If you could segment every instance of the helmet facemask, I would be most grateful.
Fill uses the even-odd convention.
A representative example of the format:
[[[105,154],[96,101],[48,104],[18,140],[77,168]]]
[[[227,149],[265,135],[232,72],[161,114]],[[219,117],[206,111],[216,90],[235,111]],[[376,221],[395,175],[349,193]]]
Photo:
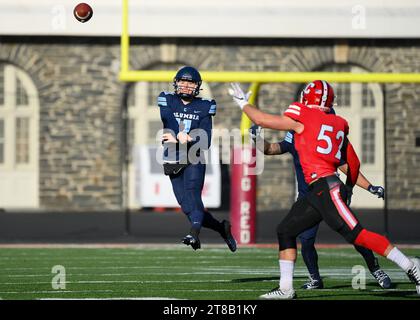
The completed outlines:
[[[174,79],[173,85],[175,90],[175,93],[183,99],[186,100],[191,100],[199,94],[201,82],[195,82],[188,79],[184,79],[182,78],[180,79]],[[195,84],[195,88],[191,88],[190,86],[186,85],[182,85],[178,84],[182,81],[186,82],[189,84]]]
[[[176,94],[185,100],[191,100],[199,94],[202,81],[201,76],[197,69],[193,67],[189,66],[185,66],[178,70],[178,71],[174,78],[173,83],[174,89]],[[186,91],[184,87],[179,85],[179,81],[184,81],[189,83],[193,83],[196,85],[195,88],[190,88],[192,89]],[[180,92],[183,90],[185,92]]]

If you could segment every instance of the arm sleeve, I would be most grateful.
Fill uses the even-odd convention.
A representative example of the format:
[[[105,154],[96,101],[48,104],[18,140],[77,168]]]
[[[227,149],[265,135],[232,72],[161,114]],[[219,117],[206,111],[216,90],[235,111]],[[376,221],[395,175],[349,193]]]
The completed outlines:
[[[358,176],[359,176],[360,165],[360,161],[352,145],[346,136],[344,145],[343,146],[344,157],[345,161],[348,165],[348,170],[347,174],[346,185],[348,185],[352,187],[356,184]],[[340,161],[340,165],[342,164]]]
[[[170,129],[175,132],[175,137],[178,135],[179,131],[179,126],[178,122],[173,114],[173,113],[170,106],[169,107],[169,102],[167,97],[163,92],[159,95],[158,100],[158,105],[160,110],[160,114],[164,129]]]

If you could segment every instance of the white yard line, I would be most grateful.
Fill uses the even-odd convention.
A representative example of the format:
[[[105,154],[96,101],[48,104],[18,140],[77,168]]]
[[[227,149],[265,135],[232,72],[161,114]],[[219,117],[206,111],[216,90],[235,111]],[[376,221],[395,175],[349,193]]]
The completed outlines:
[[[0,265],[6,265],[11,263],[9,262],[25,262],[25,264],[28,260],[35,261],[47,261],[52,260],[56,261],[61,259],[67,261],[93,261],[101,263],[115,264],[115,261],[120,261],[122,257],[103,257],[99,258],[91,257],[67,257],[63,255],[57,256],[41,257],[2,257],[0,254]],[[131,261],[124,260],[124,263],[137,263],[140,261],[154,261],[152,262],[161,261],[174,260],[175,262],[179,261],[180,264],[185,264],[185,258],[187,257],[182,257],[183,261],[180,257],[175,256],[171,257],[155,257],[148,255],[138,255],[137,257],[133,257]],[[224,256],[199,256],[197,257],[193,257],[194,261],[200,263],[207,262],[213,260],[218,261],[228,259]],[[272,261],[273,257],[271,256],[253,256],[253,259],[266,259]],[[244,260],[244,257],[238,256],[236,257],[232,257],[233,260]]]
[[[115,297],[111,298],[44,298],[34,299],[37,300],[186,300],[184,299],[175,298],[169,297]]]
[[[194,266],[190,267],[191,272],[203,272],[205,271],[219,273],[236,273],[240,272],[249,273],[269,273],[278,272],[278,268],[273,267],[261,268],[244,268],[234,265],[228,265],[230,266],[216,267],[218,266],[210,267],[196,267]],[[99,269],[114,270],[122,270],[127,269],[142,270],[144,269],[167,270],[167,267],[151,266],[103,266]],[[320,268],[320,273],[331,274],[351,274],[352,266],[347,267],[331,268]],[[44,271],[51,268],[51,264],[43,267],[28,267],[6,268],[1,268],[0,271],[0,276],[5,275],[2,271],[14,271],[39,270]],[[97,270],[98,266],[88,266],[82,267],[68,266],[66,271],[75,270]],[[307,274],[307,269],[304,267],[299,267],[295,269],[295,274],[303,273]],[[384,268],[386,272],[403,272],[398,268]],[[156,272],[157,275],[164,274],[169,274],[167,271],[165,272]],[[185,270],[185,266],[181,266],[177,269]],[[184,274],[184,272],[180,273],[176,272],[172,274]],[[367,268],[365,268],[367,273],[369,272]],[[26,273],[21,275],[27,275]]]
[[[67,273],[67,278],[72,277],[87,277],[91,278],[104,277],[128,277],[151,276],[163,276],[161,275],[177,277],[196,275],[246,275],[255,276],[276,277],[279,275],[276,269],[267,270],[269,269],[260,270],[242,269],[232,270],[228,269],[224,272],[223,269],[204,269],[201,271],[179,272],[142,272],[138,274],[134,273]],[[354,275],[349,268],[335,269],[321,269],[321,273],[324,278],[341,279],[352,279]],[[45,278],[49,279],[53,276],[49,273],[44,273],[40,274],[0,274],[0,279],[13,278]],[[391,269],[386,270],[391,279],[396,280],[401,280],[409,282],[405,274],[400,269]],[[300,268],[295,271],[295,277],[307,277],[307,272],[305,268]],[[119,280],[114,283],[123,282],[130,282],[135,283],[137,282],[148,283],[149,280]],[[112,280],[99,280],[95,282],[97,283],[113,283]],[[367,281],[375,281],[371,275],[366,271]],[[0,285],[5,284],[21,284],[22,282],[0,282]],[[96,283],[94,282],[80,280],[73,283]],[[188,282],[188,280],[174,280],[174,282]],[[220,280],[220,282],[227,282],[231,280]],[[166,281],[156,281],[157,283]]]
[[[119,292],[123,291],[126,292],[130,292],[139,293],[140,290],[129,290],[123,289],[125,290],[53,290],[21,291],[0,291],[0,294],[41,294],[50,293],[57,294],[80,293],[100,293]],[[165,289],[165,291],[180,292],[188,291],[189,292],[248,292],[265,291],[268,289],[190,289]]]
[[[0,294],[61,294],[84,293],[112,293],[121,292],[122,290],[44,290],[38,290],[36,291],[0,291]],[[354,292],[357,294],[373,292],[386,292],[390,291],[395,292],[406,292],[417,291],[414,289],[390,289],[386,290],[382,289],[378,289],[356,290],[349,287],[348,289],[344,288],[340,289],[319,289],[316,293],[329,292]],[[193,292],[265,292],[269,289],[267,288],[263,289],[165,289],[165,291],[176,292],[186,292],[184,291]],[[139,293],[140,290],[123,290],[125,292]],[[130,299],[128,297],[122,299]],[[149,299],[153,299],[151,296]],[[312,296],[315,298],[317,296]]]
[[[101,284],[124,283],[143,284],[148,283],[159,283],[157,284],[164,283],[222,283],[233,282],[230,280],[96,280],[92,281],[66,281],[66,285],[71,284]],[[35,281],[33,282],[1,282],[0,285],[21,285],[42,284],[51,284],[51,281]]]
[[[187,250],[184,245],[176,243],[150,243],[144,244],[122,243],[86,243],[82,244],[78,243],[18,243],[6,244],[0,244],[0,248],[74,248],[84,248],[105,249],[109,248],[124,249],[153,249],[172,250],[176,249],[183,250]],[[238,249],[277,249],[279,244],[273,243],[267,243],[263,244],[238,245]],[[317,243],[316,246],[318,249],[331,248],[353,248],[353,246],[348,244],[327,244]],[[226,249],[226,244],[203,244],[202,249],[206,250],[225,251]],[[398,244],[398,248],[407,248],[420,249],[420,244]]]
[[[49,293],[57,294],[66,293],[105,293],[116,292],[113,290],[64,290],[66,291],[60,290],[38,290],[36,291],[0,291],[0,294],[30,294]]]

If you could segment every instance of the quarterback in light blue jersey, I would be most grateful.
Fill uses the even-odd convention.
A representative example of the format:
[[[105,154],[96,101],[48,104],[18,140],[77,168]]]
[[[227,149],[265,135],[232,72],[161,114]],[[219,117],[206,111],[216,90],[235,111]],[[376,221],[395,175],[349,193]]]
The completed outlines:
[[[182,239],[182,243],[189,245],[195,250],[199,249],[201,245],[199,238],[199,234],[202,227],[209,228],[219,233],[232,252],[236,251],[236,242],[231,233],[231,224],[225,220],[219,222],[205,209],[201,196],[204,183],[206,166],[203,151],[210,148],[212,132],[212,119],[216,112],[216,100],[208,100],[197,97],[202,83],[201,76],[197,70],[190,66],[185,66],[176,73],[173,84],[175,89],[173,93],[162,92],[157,99],[164,131],[162,138],[165,147],[164,154],[164,174],[169,175],[175,196],[182,210],[189,220],[191,225],[190,232]]]

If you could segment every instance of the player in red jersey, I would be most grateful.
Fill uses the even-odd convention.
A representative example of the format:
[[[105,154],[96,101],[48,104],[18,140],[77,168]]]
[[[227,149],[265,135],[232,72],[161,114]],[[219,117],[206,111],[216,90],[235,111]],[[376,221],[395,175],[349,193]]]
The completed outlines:
[[[261,127],[286,131],[291,130],[295,132],[295,146],[299,156],[306,181],[309,185],[309,193],[295,202],[287,215],[277,227],[277,234],[279,245],[279,255],[280,277],[279,286],[259,298],[263,299],[292,299],[296,297],[293,287],[293,274],[296,257],[296,237],[303,231],[324,220],[328,226],[340,234],[350,243],[362,246],[375,252],[394,262],[405,271],[411,281],[415,283],[417,292],[420,296],[420,260],[416,258],[409,258],[391,244],[387,238],[363,228],[353,212],[346,203],[359,174],[360,163],[358,157],[348,139],[349,126],[346,120],[336,115],[328,114],[329,109],[326,103],[330,86],[326,81],[318,80],[308,84],[304,90],[302,102],[296,102],[290,105],[282,116],[264,113],[253,106],[248,102],[249,93],[245,94],[237,83],[232,84],[232,88],[229,92],[234,100],[253,122]],[[342,158],[348,165],[347,179],[345,184],[337,177],[337,169]]]

